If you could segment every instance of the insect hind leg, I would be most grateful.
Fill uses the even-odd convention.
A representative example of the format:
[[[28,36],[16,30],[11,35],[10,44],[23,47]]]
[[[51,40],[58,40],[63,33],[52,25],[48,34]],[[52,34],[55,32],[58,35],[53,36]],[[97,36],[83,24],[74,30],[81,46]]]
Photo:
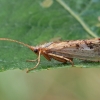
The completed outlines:
[[[52,58],[56,60],[64,63],[69,62],[73,65],[71,66],[74,66],[74,64],[72,60],[74,60],[72,58],[68,58],[54,54],[50,53],[48,55]]]

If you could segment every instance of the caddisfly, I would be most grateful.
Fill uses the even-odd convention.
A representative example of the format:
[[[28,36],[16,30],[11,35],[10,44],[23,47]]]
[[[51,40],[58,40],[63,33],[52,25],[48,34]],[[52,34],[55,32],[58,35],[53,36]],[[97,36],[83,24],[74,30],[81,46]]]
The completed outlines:
[[[37,62],[36,66],[26,71],[28,72],[36,68],[37,68],[38,64],[39,66],[40,60],[40,55],[43,55],[47,60],[51,61],[51,59],[55,59],[56,60],[64,63],[69,62],[73,65],[71,66],[74,66],[73,59],[74,58],[82,59],[83,60],[96,61],[96,62],[100,61],[100,38],[98,38],[87,40],[82,40],[66,41],[52,42],[46,43],[42,45],[34,47],[35,46],[31,46],[22,42],[20,42],[16,40],[5,38],[0,38],[0,40],[15,42],[23,45],[27,47],[33,51],[34,53],[38,55],[38,58],[35,60],[28,60],[26,61],[32,62],[37,61]]]

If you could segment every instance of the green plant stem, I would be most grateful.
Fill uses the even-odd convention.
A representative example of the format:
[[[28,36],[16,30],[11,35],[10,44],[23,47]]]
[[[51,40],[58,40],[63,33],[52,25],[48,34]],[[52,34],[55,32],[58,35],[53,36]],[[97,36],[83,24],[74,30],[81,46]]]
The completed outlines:
[[[75,11],[72,11],[70,7],[66,4],[62,1],[64,0],[56,0],[59,4],[63,6],[74,18],[80,23],[87,33],[91,35],[93,37],[97,38],[98,36],[93,32],[89,29],[89,28],[84,22],[78,15],[73,12]]]

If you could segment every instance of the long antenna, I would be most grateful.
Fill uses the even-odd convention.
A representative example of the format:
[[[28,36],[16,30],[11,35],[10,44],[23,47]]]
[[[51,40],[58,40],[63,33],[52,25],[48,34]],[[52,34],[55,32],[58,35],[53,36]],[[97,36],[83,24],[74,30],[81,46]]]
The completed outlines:
[[[0,38],[0,40],[4,41],[8,41],[15,42],[19,44],[21,44],[31,49],[32,47],[33,49],[33,47],[29,45],[19,41],[11,39],[5,38]]]
[[[0,38],[1,41],[9,41],[14,42],[20,44],[21,44],[27,47],[33,51],[34,51],[34,47],[24,43],[19,41],[7,38]],[[38,58],[35,60],[28,60],[31,61],[38,61],[35,67],[28,70],[27,69],[27,73],[32,70],[36,68],[39,64],[40,63],[40,59],[41,49],[39,52]]]

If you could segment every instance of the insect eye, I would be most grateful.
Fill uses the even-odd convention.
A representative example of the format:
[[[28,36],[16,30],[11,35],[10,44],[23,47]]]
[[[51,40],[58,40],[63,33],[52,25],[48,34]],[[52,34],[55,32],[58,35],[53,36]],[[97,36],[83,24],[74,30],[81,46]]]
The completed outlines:
[[[38,53],[38,49],[34,49],[34,52],[37,53]]]

